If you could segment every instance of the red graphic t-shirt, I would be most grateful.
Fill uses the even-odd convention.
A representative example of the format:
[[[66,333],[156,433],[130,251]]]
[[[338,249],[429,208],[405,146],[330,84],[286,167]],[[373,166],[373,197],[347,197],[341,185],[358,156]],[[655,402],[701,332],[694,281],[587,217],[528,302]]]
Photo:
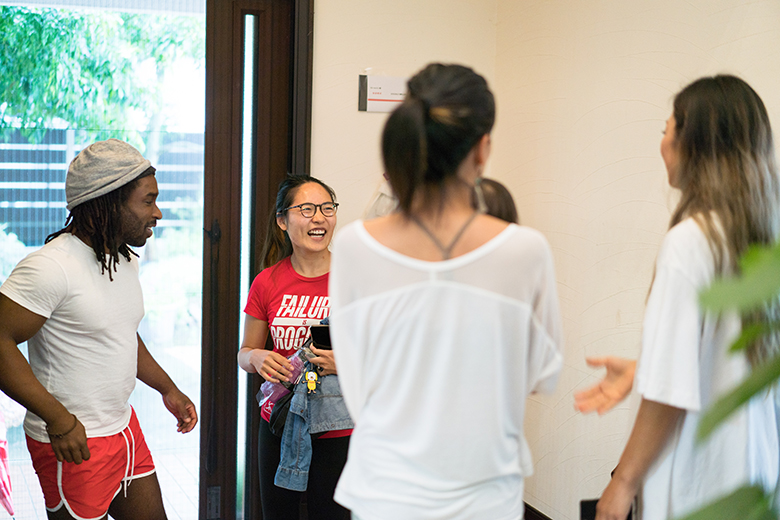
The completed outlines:
[[[329,315],[329,299],[327,295],[329,273],[313,278],[303,277],[294,270],[289,257],[260,272],[252,283],[244,312],[253,317],[267,322],[274,345],[274,351],[286,357],[290,356],[302,346],[309,334],[309,326],[318,323]],[[267,421],[270,417],[272,406],[265,404],[261,410],[261,417]]]
[[[274,351],[286,357],[300,349],[308,336],[309,326],[318,323],[329,315],[329,299],[327,295],[329,273],[313,278],[304,277],[294,271],[289,257],[258,274],[251,286],[244,312],[258,319],[268,323],[270,333],[274,343]]]

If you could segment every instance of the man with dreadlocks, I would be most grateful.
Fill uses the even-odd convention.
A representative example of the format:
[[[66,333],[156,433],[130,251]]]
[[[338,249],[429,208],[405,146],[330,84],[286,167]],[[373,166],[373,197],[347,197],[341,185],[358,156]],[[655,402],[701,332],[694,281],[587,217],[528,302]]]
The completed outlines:
[[[154,360],[136,331],[144,313],[136,255],[129,246],[142,247],[162,215],[156,204],[158,191],[154,168],[134,147],[113,138],[87,146],[70,164],[66,179],[67,208],[70,212],[63,229],[49,236],[44,246],[21,261],[0,289],[0,389],[28,409],[24,424],[28,446],[44,495],[49,519],[104,519],[109,512],[116,520],[135,519],[155,520],[166,518],[153,462],[134,412],[127,401],[138,379],[160,392],[166,407],[177,419],[179,432],[190,432],[198,421],[195,407]],[[16,345],[28,341],[29,365]]]

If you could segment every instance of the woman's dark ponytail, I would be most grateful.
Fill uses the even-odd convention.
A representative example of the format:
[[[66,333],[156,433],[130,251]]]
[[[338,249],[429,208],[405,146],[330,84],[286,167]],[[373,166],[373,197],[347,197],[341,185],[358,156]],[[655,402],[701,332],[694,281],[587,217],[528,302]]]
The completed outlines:
[[[292,245],[286,232],[278,226],[277,221],[276,212],[272,211],[268,218],[266,234],[262,252],[260,270],[270,267],[292,254]]]
[[[384,158],[385,169],[399,203],[399,207],[406,213],[411,206],[414,194],[418,188],[423,185],[427,168],[427,140],[425,124],[428,109],[423,101],[418,99],[407,98],[407,100],[392,113],[385,126],[382,139],[382,150]],[[403,178],[406,182],[397,182]]]
[[[426,197],[434,195],[436,190],[456,174],[457,169],[482,136],[491,131],[495,117],[494,99],[484,79],[470,68],[458,65],[430,64],[409,81],[406,99],[389,117],[384,129],[382,140],[382,150],[386,173],[403,213],[409,214],[416,193],[423,193]]]

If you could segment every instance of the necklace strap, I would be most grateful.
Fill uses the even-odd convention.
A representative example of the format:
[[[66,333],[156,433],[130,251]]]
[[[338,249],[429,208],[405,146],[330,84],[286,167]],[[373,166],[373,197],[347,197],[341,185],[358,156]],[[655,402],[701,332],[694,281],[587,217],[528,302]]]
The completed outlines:
[[[474,211],[468,219],[458,231],[450,243],[445,247],[431,231],[414,215],[410,215],[411,220],[424,231],[433,242],[442,254],[444,260],[450,259],[452,250],[465,231],[479,213],[479,211]]]

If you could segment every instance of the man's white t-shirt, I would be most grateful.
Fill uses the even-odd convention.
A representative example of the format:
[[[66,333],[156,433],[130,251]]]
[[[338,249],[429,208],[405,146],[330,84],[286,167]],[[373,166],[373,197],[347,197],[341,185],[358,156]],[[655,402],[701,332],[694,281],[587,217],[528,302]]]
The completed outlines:
[[[688,218],[667,232],[656,263],[655,277],[647,304],[643,328],[642,349],[636,376],[636,389],[646,399],[684,409],[685,414],[665,449],[647,473],[642,492],[642,519],[649,520],[673,518],[693,511],[747,483],[762,483],[771,491],[777,479],[778,465],[778,443],[773,393],[759,395],[722,425],[701,445],[695,444],[696,431],[702,413],[720,397],[739,384],[750,371],[744,354],[728,354],[729,345],[740,335],[741,323],[736,313],[726,313],[719,318],[713,313],[701,311],[698,301],[700,291],[709,286],[715,277],[714,259],[705,235],[693,218]]]
[[[334,498],[363,520],[406,519],[518,519],[523,513],[523,478],[532,474],[531,454],[523,434],[524,401],[531,391],[551,391],[561,367],[561,327],[552,257],[547,241],[536,231],[513,224],[480,248],[448,261],[430,262],[410,258],[381,245],[367,233],[361,221],[346,226],[334,240],[329,293],[331,300],[331,333],[342,393],[356,426],[351,439],[348,458]]]
[[[29,361],[34,374],[47,390],[83,423],[89,438],[117,434],[127,426],[131,413],[128,399],[135,386],[138,353],[137,330],[144,313],[142,292],[138,276],[138,263],[132,255],[130,263],[121,257],[111,282],[107,271],[101,275],[101,267],[93,250],[72,234],[66,232],[23,259],[0,288],[1,293],[24,308],[47,319],[43,326],[28,342]],[[28,411],[24,424],[26,434],[39,442],[49,442],[44,421]]]

